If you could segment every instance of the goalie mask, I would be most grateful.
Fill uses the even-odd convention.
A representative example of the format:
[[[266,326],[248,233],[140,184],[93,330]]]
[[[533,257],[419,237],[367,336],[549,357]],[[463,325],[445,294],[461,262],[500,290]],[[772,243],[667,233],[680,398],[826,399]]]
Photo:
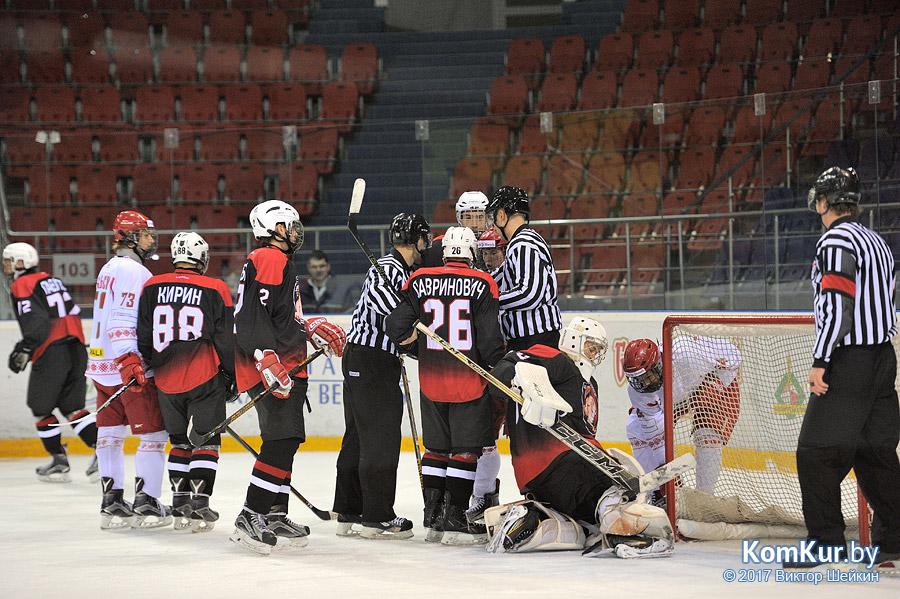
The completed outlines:
[[[413,213],[399,213],[394,218],[390,227],[390,237],[392,245],[416,245],[420,239],[424,239],[426,243],[426,249],[431,247],[432,239],[432,235],[430,226],[422,215]]]
[[[39,265],[39,256],[37,250],[28,243],[20,242],[8,244],[3,250],[2,257],[4,274],[16,278]]]
[[[475,234],[477,238],[486,228],[486,217],[485,210],[488,203],[488,199],[485,194],[479,191],[467,191],[459,196],[455,206],[457,220],[460,226],[470,228]]]
[[[808,195],[808,207],[811,211],[816,212],[816,204],[820,196],[825,195],[827,207],[841,204],[858,205],[861,197],[859,177],[852,167],[845,169],[838,167],[832,167],[823,172],[816,180]]]
[[[663,373],[661,353],[657,344],[649,339],[637,339],[630,342],[626,347],[623,359],[623,370],[630,386],[640,393],[651,393],[659,390],[663,382]]]
[[[254,235],[257,240],[272,238],[286,243],[288,247],[285,253],[289,255],[294,253],[302,246],[304,239],[304,230],[299,218],[299,213],[291,205],[279,200],[267,200],[254,207],[250,214],[250,221]],[[285,235],[278,233],[276,228],[278,224],[282,224],[286,231]]]
[[[605,329],[598,321],[588,318],[576,317],[561,331],[558,345],[559,349],[575,362],[585,380],[589,380],[597,366],[604,360],[608,346],[608,342]]]
[[[191,263],[200,274],[205,274],[208,267],[209,257],[209,244],[197,233],[192,231],[190,232],[180,232],[173,239],[171,246],[171,250],[173,265],[180,263]]]
[[[153,221],[140,212],[127,210],[118,214],[113,225],[113,230],[116,242],[123,242],[132,246],[134,251],[142,261],[155,255],[158,245],[158,238]]]
[[[474,263],[477,240],[472,230],[467,227],[462,226],[448,228],[442,240],[442,249],[444,262],[466,260],[470,264]]]

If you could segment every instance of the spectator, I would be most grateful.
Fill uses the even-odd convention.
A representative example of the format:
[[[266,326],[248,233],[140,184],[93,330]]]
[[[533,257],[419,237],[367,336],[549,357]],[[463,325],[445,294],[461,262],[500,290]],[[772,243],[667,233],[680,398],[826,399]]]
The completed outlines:
[[[349,313],[357,302],[350,282],[330,274],[330,263],[326,254],[320,250],[313,250],[307,260],[306,267],[310,277],[300,283],[300,296],[304,314],[339,313]]]

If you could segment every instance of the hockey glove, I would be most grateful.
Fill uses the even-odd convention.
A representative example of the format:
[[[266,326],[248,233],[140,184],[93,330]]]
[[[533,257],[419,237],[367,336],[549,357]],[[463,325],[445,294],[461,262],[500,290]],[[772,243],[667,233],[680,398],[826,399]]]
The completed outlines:
[[[223,370],[219,370],[225,389],[225,394],[226,402],[236,401],[239,397],[239,392],[236,381],[233,377]]]
[[[30,359],[33,350],[25,345],[25,341],[21,339],[15,346],[9,357],[8,365],[10,370],[15,373],[22,372],[26,367]]]
[[[312,345],[317,349],[324,349],[327,355],[341,357],[347,341],[346,333],[341,327],[328,322],[322,317],[307,321],[307,336]]]
[[[287,371],[281,362],[277,353],[270,349],[262,350],[257,349],[254,354],[257,361],[255,366],[260,373],[262,380],[267,387],[271,387],[277,384],[277,388],[272,392],[277,398],[286,399],[289,397],[293,382]]]
[[[568,413],[572,411],[571,407],[553,388],[549,380],[546,369],[538,365],[520,361],[516,366],[516,375],[511,382],[521,390],[520,394],[523,400],[520,410],[523,419],[528,423],[545,428],[553,426],[558,420],[561,413]]]
[[[134,377],[137,386],[140,387],[146,384],[147,380],[141,356],[133,351],[114,359],[120,374],[123,383],[127,384]]]

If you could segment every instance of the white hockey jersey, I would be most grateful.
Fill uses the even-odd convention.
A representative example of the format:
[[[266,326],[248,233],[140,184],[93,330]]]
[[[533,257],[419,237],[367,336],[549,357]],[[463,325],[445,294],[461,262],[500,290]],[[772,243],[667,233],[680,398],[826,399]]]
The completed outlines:
[[[705,376],[710,373],[719,379],[723,387],[728,388],[738,375],[742,360],[741,352],[736,346],[727,340],[696,336],[682,336],[673,340],[672,355],[673,381],[672,402],[676,404],[687,399],[692,391],[698,389]]]
[[[153,274],[134,257],[125,255],[113,257],[100,271],[97,282],[93,311],[93,321],[90,339],[89,359],[85,375],[98,383],[107,386],[120,386],[122,381],[114,360],[118,357],[129,352],[138,352],[137,340],[138,303],[144,284]],[[152,371],[147,371],[147,376],[153,376]]]

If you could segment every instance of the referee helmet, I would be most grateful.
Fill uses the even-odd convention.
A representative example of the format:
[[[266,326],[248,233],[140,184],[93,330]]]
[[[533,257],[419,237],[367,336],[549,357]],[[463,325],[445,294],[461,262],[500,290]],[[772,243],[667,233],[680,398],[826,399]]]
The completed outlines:
[[[811,211],[816,211],[816,204],[820,196],[825,196],[828,207],[840,204],[858,205],[861,197],[859,177],[852,167],[845,169],[838,167],[831,167],[822,173],[816,180],[808,195],[808,206]]]
[[[402,244],[403,245],[415,245],[420,238],[425,239],[426,243],[426,248],[431,247],[432,237],[430,226],[422,215],[414,213],[399,213],[394,218],[390,227],[390,237],[392,245]]]
[[[507,216],[517,213],[523,214],[528,219],[530,215],[529,199],[527,193],[521,188],[510,186],[503,186],[494,193],[487,205],[486,209],[486,213],[491,222],[496,222],[496,214],[498,210],[502,209],[506,212]]]

